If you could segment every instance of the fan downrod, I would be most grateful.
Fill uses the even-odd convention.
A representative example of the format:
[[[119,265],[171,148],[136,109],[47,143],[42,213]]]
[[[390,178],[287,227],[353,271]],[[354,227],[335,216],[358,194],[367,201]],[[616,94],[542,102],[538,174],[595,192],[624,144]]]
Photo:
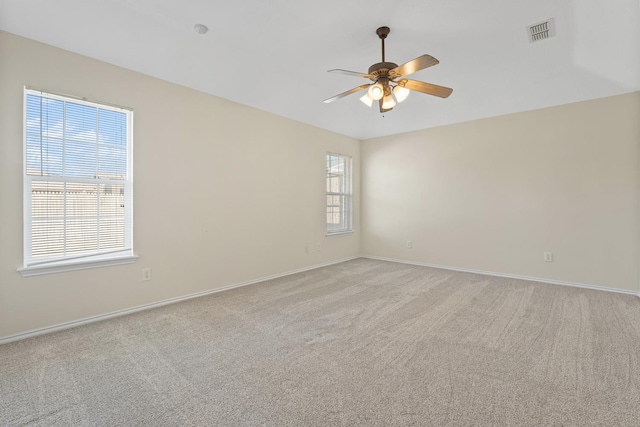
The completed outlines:
[[[379,27],[376,31],[376,33],[379,37],[381,41],[382,47],[382,63],[385,63],[385,40],[386,38],[390,32],[390,28],[389,27],[383,26],[384,27]]]
[[[374,64],[369,68],[368,73],[373,76],[371,79],[372,81],[376,82],[382,79],[384,81],[379,82],[384,84],[388,82],[388,71],[397,67],[398,65],[394,63],[385,61],[385,40],[390,32],[390,28],[385,26],[377,28],[376,33],[379,37],[381,41],[382,49],[382,61],[378,63]]]

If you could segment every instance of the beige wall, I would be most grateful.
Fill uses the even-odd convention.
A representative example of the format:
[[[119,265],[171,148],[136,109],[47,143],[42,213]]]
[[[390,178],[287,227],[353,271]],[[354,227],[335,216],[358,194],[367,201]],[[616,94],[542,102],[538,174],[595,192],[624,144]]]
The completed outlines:
[[[364,141],[361,146],[362,178],[362,249],[365,254],[425,263],[637,291],[639,287],[639,197],[640,93],[619,96]],[[543,263],[543,251],[552,251],[556,257],[553,263]],[[404,247],[407,240],[414,242],[412,250]]]
[[[345,137],[9,34],[0,33],[0,338],[39,328],[225,286],[358,255],[359,251],[359,141]],[[22,164],[23,86],[27,85],[134,108],[134,250],[141,258],[134,264],[24,278],[15,270],[22,265]],[[354,156],[355,234],[336,238],[325,238],[325,155],[327,151]],[[153,281],[141,282],[141,268],[152,267]],[[321,251],[316,251],[316,243],[321,243]]]

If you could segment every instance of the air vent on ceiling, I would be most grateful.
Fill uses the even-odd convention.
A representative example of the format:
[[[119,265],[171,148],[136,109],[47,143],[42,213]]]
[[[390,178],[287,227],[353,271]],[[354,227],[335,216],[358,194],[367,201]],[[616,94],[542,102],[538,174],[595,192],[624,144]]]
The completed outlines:
[[[555,21],[553,17],[549,19],[544,21],[527,27],[527,32],[530,43],[536,42],[542,40],[547,39],[555,35]]]

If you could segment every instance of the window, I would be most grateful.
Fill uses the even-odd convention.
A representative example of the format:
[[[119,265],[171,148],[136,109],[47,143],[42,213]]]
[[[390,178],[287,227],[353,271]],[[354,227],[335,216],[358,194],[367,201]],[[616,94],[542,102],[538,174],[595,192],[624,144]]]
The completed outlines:
[[[328,153],[326,156],[326,180],[327,202],[327,235],[346,233],[352,231],[352,192],[351,169],[351,157],[337,154]]]
[[[132,239],[132,111],[25,88],[24,141],[24,267],[19,270],[24,276],[135,261]]]

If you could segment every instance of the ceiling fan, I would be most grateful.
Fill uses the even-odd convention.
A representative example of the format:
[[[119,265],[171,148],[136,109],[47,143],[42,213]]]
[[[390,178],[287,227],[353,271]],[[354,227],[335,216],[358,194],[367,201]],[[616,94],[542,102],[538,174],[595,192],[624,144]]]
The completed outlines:
[[[328,70],[328,72],[337,73],[368,78],[374,83],[365,84],[324,100],[323,103],[330,103],[351,94],[367,89],[366,93],[360,100],[371,108],[374,101],[378,101],[380,112],[383,113],[391,110],[400,102],[405,101],[411,90],[431,95],[446,98],[452,93],[453,89],[419,81],[403,78],[420,70],[439,64],[438,60],[431,56],[426,54],[416,58],[399,66],[392,62],[385,62],[385,40],[390,32],[390,27],[379,27],[376,32],[382,42],[382,62],[374,64],[368,69],[368,73],[363,73],[339,69]]]

